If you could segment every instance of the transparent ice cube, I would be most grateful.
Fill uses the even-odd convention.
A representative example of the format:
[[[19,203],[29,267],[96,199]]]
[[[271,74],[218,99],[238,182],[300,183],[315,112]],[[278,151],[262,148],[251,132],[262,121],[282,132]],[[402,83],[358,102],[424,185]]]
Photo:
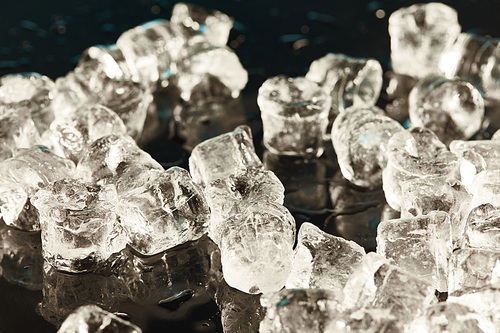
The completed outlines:
[[[156,179],[149,181],[142,186],[132,190],[121,196],[117,211],[123,226],[126,231],[129,243],[135,250],[145,255],[153,255],[189,241],[200,238],[207,230],[210,213],[205,197],[199,187],[192,180],[187,170],[177,167],[172,167],[160,174]]]
[[[473,209],[468,216],[465,228],[465,244],[467,247],[483,249],[496,251],[500,251],[500,207],[497,207],[490,204],[483,204]]]
[[[114,80],[125,80],[132,79],[132,74],[128,66],[121,50],[114,44],[110,45],[98,45],[92,46],[85,50],[84,50],[76,67],[82,67],[89,71],[99,74]]]
[[[382,170],[387,164],[387,152],[389,139],[396,133],[404,131],[404,129],[399,123],[385,115],[383,111],[377,107],[365,108],[358,108],[354,107],[346,110],[336,118],[333,124],[331,136],[333,146],[335,150],[342,175],[348,180],[354,184],[361,187],[374,188],[379,187],[382,183]]]
[[[334,236],[323,231],[311,223],[306,222],[302,224],[298,233],[298,243],[295,250],[291,272],[286,283],[286,288],[291,289],[305,289],[312,288],[327,289],[336,293],[339,300],[343,296],[342,291],[350,275],[365,254],[364,249],[356,243]]]
[[[3,219],[6,224],[12,227],[27,231],[40,231],[39,215],[38,210],[31,204],[29,199],[34,195],[36,191],[54,181],[74,176],[75,172],[75,166],[73,162],[67,159],[62,158],[52,153],[45,146],[36,146],[32,148],[20,150],[17,155],[0,163],[0,167],[3,171],[0,175],[0,211]]]
[[[281,155],[318,156],[323,152],[322,142],[328,123],[328,116],[331,103],[331,98],[318,84],[303,77],[291,78],[283,76],[276,76],[266,80],[259,89],[257,101],[260,108],[264,134],[263,141],[264,146],[272,152]]]
[[[461,79],[448,79],[435,75],[431,75],[426,77],[418,82],[412,90],[409,96],[409,115],[412,126],[428,128],[434,132],[442,142],[449,144],[452,140],[467,139],[473,136],[481,127],[484,115],[484,101],[479,90],[470,83]]]
[[[42,234],[42,252],[45,260],[58,270],[76,273],[95,270],[114,253],[118,252],[126,246],[126,236],[117,219],[115,208],[117,200],[116,188],[112,185],[99,186],[72,179],[63,179],[52,183],[37,192],[31,199],[32,204],[38,209],[40,217],[40,223]]]
[[[350,310],[342,313],[331,322],[324,332],[329,332],[348,333],[352,332],[365,333],[383,333],[381,332],[401,333],[405,332],[403,323],[400,322],[388,309],[368,308],[362,308],[360,309]]]
[[[432,74],[437,73],[439,61],[443,52],[457,37],[460,33],[461,27],[458,22],[457,13],[453,8],[441,3],[429,3],[427,4],[416,4],[409,7],[399,9],[392,13],[389,18],[389,31],[391,42],[391,58],[393,70],[398,73],[420,78]]]
[[[492,285],[496,287],[500,287],[500,251],[496,251],[465,248],[454,251],[450,259],[450,265],[449,292],[467,288],[480,288],[488,285]]]
[[[398,219],[379,223],[377,233],[377,253],[391,260],[391,262],[402,269],[413,273],[415,276],[425,280],[431,282],[436,289],[442,292],[447,291],[448,285],[448,260],[452,252],[452,243],[451,224],[449,215],[444,212],[432,212],[427,215],[423,215],[415,217]]]

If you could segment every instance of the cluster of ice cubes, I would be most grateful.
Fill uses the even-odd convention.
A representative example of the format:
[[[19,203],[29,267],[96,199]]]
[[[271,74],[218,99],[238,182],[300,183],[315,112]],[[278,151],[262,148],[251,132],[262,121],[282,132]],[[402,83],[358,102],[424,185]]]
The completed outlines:
[[[257,96],[263,127],[264,164],[256,153],[251,128],[245,125],[192,146],[188,170],[176,166],[166,169],[138,145],[148,112],[154,112],[152,92],[162,87],[175,86],[192,112],[205,108],[215,110],[239,95],[249,79],[237,56],[226,45],[233,20],[219,11],[208,12],[194,5],[175,4],[170,20],[157,20],[125,31],[113,46],[93,46],[86,50],[75,69],[55,82],[34,72],[0,77],[0,167],[0,213],[7,227],[0,226],[0,274],[15,283],[44,291],[38,311],[47,320],[61,326],[59,332],[87,331],[142,332],[138,327],[113,314],[117,304],[129,299],[140,305],[165,303],[188,293],[213,288],[225,331],[298,332],[397,332],[473,331],[494,332],[500,330],[500,162],[500,133],[487,140],[468,141],[484,126],[485,107],[500,100],[498,82],[499,49],[497,40],[461,33],[455,10],[439,3],[419,4],[393,12],[389,20],[392,68],[397,75],[411,76],[414,84],[407,100],[410,125],[407,129],[376,105],[382,88],[383,74],[379,61],[330,53],[314,61],[304,77],[273,76],[263,83]],[[331,142],[343,178],[368,194],[382,188],[388,206],[382,209],[397,219],[381,218],[377,230],[377,252],[369,252],[354,242],[331,234],[308,222],[302,222],[296,238],[297,222],[286,206],[323,207],[327,187],[309,186],[305,192],[285,198],[285,187],[273,170],[286,158],[302,158],[311,163],[302,169],[294,161],[291,166],[326,178],[326,171],[318,161]],[[34,266],[40,268],[43,257],[43,283],[40,276],[16,276],[12,271],[22,266],[25,252],[39,259]],[[41,233],[41,253],[21,246],[14,230]],[[330,188],[330,198],[337,209],[342,209],[349,189]]]

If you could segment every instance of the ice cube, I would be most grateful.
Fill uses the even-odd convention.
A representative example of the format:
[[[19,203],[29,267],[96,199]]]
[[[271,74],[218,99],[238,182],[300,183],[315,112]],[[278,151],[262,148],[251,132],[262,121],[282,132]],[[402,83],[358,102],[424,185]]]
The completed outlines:
[[[455,332],[459,333],[474,332],[480,333],[481,332],[487,332],[494,333],[495,329],[492,322],[481,314],[473,311],[467,306],[461,304],[441,302],[441,303],[430,306],[422,317],[420,317],[413,322],[409,328],[409,331],[414,332]]]
[[[321,289],[284,289],[278,292],[268,295],[262,295],[261,302],[266,310],[266,314],[260,326],[260,332],[264,333],[277,332],[289,333],[296,332],[326,332],[325,328],[339,315],[342,310],[335,293],[329,290]]]
[[[389,18],[389,31],[391,43],[391,58],[393,70],[398,73],[420,78],[438,72],[439,61],[442,54],[447,47],[452,44],[460,33],[461,27],[458,22],[457,13],[453,8],[441,3],[429,3],[427,4],[416,4],[409,7],[399,9],[392,13]]]
[[[77,166],[77,170],[80,176],[87,182],[107,184],[115,184],[119,193],[125,192],[141,186],[149,180],[157,177],[158,173],[164,171],[163,167],[157,162],[147,153],[138,147],[134,140],[128,136],[108,135],[96,140],[87,148]]]
[[[465,243],[466,247],[476,248],[496,251],[500,251],[500,207],[497,207],[490,204],[483,204],[473,209],[468,216],[465,228]]]
[[[142,254],[147,255],[153,255],[189,241],[200,238],[207,230],[210,211],[202,191],[192,180],[188,172],[180,167],[172,167],[160,174],[156,179],[149,181],[142,186],[129,191],[121,197],[117,209],[117,213],[127,234],[129,245]]]
[[[460,165],[460,172],[462,183],[469,189],[472,187],[473,179],[476,174],[486,170],[500,170],[500,141],[494,140],[481,140],[467,141],[455,140],[450,145],[450,150],[459,157]]]
[[[75,172],[75,166],[73,162],[67,159],[62,158],[52,153],[44,146],[36,146],[32,148],[20,150],[17,155],[0,163],[0,169],[3,170],[0,176],[0,210],[3,219],[7,225],[26,231],[40,231],[39,215],[38,210],[32,206],[29,199],[34,195],[36,191],[54,181],[74,176]]]
[[[14,109],[19,113],[25,112],[31,116],[38,131],[41,133],[47,129],[54,118],[54,114],[52,110],[52,104],[55,94],[55,84],[51,79],[46,76],[41,75],[37,73],[19,73],[15,74],[11,74],[0,77],[0,103],[10,109]]]
[[[450,259],[450,263],[449,268],[450,272],[449,285],[449,293],[460,289],[469,288],[479,288],[490,285],[500,288],[500,251],[494,251],[479,249],[473,249],[465,248],[454,251]]]
[[[203,237],[196,241],[188,242],[157,255],[145,257],[137,255],[130,251],[124,251],[126,255],[127,259],[124,265],[118,269],[118,278],[123,281],[127,289],[129,298],[136,303],[144,306],[154,304],[159,304],[176,297],[185,292],[193,291],[200,294],[207,284],[207,273],[210,267],[209,257],[210,253],[217,250],[217,246],[206,237]]]
[[[331,322],[324,332],[329,332],[348,333],[352,332],[363,333],[383,333],[381,332],[401,333],[405,332],[403,323],[399,322],[397,317],[393,316],[388,309],[366,308],[351,310],[342,313]]]
[[[489,332],[498,332],[500,329],[500,314],[498,310],[500,307],[500,289],[490,286],[486,286],[481,288],[472,288],[462,289],[454,292],[448,297],[447,302],[450,303],[457,303],[465,306],[491,321],[496,329],[493,330],[489,330]]]
[[[331,103],[331,98],[318,84],[303,77],[291,78],[283,76],[276,76],[266,80],[259,89],[257,101],[260,108],[264,134],[263,141],[264,146],[272,152],[281,155],[314,156],[319,156],[323,151],[322,141],[328,124],[328,116]]]
[[[469,209],[476,207],[483,204],[488,203],[499,206],[500,204],[500,170],[496,170],[490,171],[485,170],[474,176],[472,183],[469,188],[472,198],[470,202]]]
[[[442,292],[447,291],[448,285],[448,260],[452,252],[452,239],[450,218],[447,213],[438,211],[415,217],[398,219],[380,223],[378,227],[377,236],[377,253],[389,259],[398,267],[409,272],[412,272],[415,276],[425,280],[431,282],[436,289]]]
[[[172,76],[171,80],[179,89],[181,93],[181,98],[185,101],[190,101],[193,95],[197,96],[202,95],[207,99],[216,98],[225,98],[229,97],[236,98],[240,95],[241,90],[246,86],[248,79],[248,74],[242,65],[237,55],[229,47],[225,46],[218,47],[204,43],[200,43],[191,47],[191,54],[183,58],[176,63],[176,74]]]
[[[247,170],[215,181],[205,188],[204,191],[211,213],[209,228],[209,236],[218,244],[220,244],[220,230],[228,218],[243,211],[249,206],[261,201],[273,202],[277,204],[283,204],[285,190],[281,182],[272,171],[261,169],[249,169]]]
[[[368,188],[374,188],[379,187],[382,183],[382,170],[387,164],[387,157],[388,143],[390,138],[399,132],[403,132],[404,128],[396,121],[386,116],[383,111],[377,107],[358,108],[354,107],[346,110],[336,118],[333,124],[331,136],[333,146],[337,155],[339,165],[343,176],[352,183],[358,186]]]
[[[392,208],[399,211],[401,206],[401,184],[405,181],[416,178],[427,180],[431,178],[444,182],[450,179],[455,179],[457,175],[459,166],[457,157],[452,153],[448,151],[446,147],[437,137],[433,132],[427,129],[418,127],[407,131],[397,133],[389,140],[388,149],[388,161],[387,166],[383,171],[383,187],[387,202]]]
[[[96,140],[104,136],[113,134],[118,135],[127,135],[127,129],[120,118],[115,112],[108,108],[99,104],[82,106],[73,113],[64,118],[58,118],[50,126],[50,132],[44,133],[44,137],[48,136],[54,147],[54,152],[70,159],[77,163],[83,155],[85,149]]]
[[[298,233],[298,240],[293,259],[291,272],[286,283],[286,288],[291,289],[305,289],[312,288],[327,289],[337,293],[339,300],[343,296],[342,291],[350,275],[365,254],[364,249],[356,243],[334,236],[323,231],[311,223],[306,222],[302,224]]]
[[[0,221],[0,275],[11,284],[18,285],[29,290],[42,290],[42,272],[43,258],[41,252],[41,241],[39,233],[27,232],[23,232],[7,227],[4,223]]]
[[[344,289],[344,304],[347,308],[354,309],[358,309],[364,307],[371,307],[381,309],[389,309],[391,314],[395,316],[399,321],[405,322],[410,321],[424,311],[426,307],[435,300],[434,294],[435,290],[433,284],[429,281],[423,280],[417,277],[412,273],[402,270],[390,264],[388,260],[370,251],[363,259],[351,275]]]
[[[477,35],[473,33],[463,32],[457,38],[452,45],[449,45],[441,57],[439,64],[439,69],[447,78],[459,77],[472,83],[482,91],[486,100],[497,101],[500,99],[500,91],[497,83],[499,78],[498,73],[498,66],[500,66],[500,49],[497,39]]]
[[[142,330],[137,326],[121,318],[114,314],[104,310],[95,305],[85,305],[78,308],[65,319],[58,331],[58,333],[72,333],[76,332],[83,333],[101,332],[124,333],[142,333]]]
[[[132,79],[132,74],[128,66],[121,50],[114,44],[110,45],[98,45],[92,46],[85,50],[84,50],[76,67],[84,68],[88,71],[94,72],[94,74],[98,73],[104,77],[115,80],[127,80]]]
[[[233,25],[233,19],[221,12],[216,10],[210,12],[202,7],[193,4],[183,3],[176,3],[172,10],[171,23],[181,29],[182,33],[191,45],[194,42],[189,42],[190,39],[198,40],[199,35],[213,45],[220,46],[226,45],[229,37],[229,33]]]
[[[379,62],[374,59],[359,58],[351,57],[341,54],[328,53],[327,55],[312,62],[306,76],[306,78],[319,84],[332,96],[332,103],[331,107],[334,114],[342,113],[347,107],[369,107],[375,105],[380,94],[383,79],[382,74],[382,68]]]
[[[255,152],[251,130],[248,125],[239,126],[232,132],[226,133],[204,141],[196,146],[193,150],[189,159],[189,168],[192,178],[200,185],[205,186],[218,179],[223,179],[229,176],[251,168],[262,168],[262,163]]]
[[[0,162],[15,155],[17,150],[23,148],[30,148],[35,145],[42,144],[42,141],[39,133],[29,113],[25,110],[21,110],[0,104]]]
[[[118,304],[125,302],[127,297],[123,284],[116,276],[112,275],[107,277],[95,274],[70,274],[59,272],[46,262],[44,262],[43,269],[43,287],[42,292],[43,296],[42,301],[38,306],[37,311],[43,318],[54,325],[59,326],[68,315],[74,310],[80,306],[89,304],[93,304],[110,311],[115,311]]]
[[[229,218],[224,225],[217,231],[219,232],[222,268],[225,280],[231,287],[253,294],[279,291],[283,287],[290,272],[293,253],[293,244],[295,240],[295,219],[285,207],[269,202],[256,202],[240,213]]]
[[[83,272],[95,270],[114,253],[123,249],[126,245],[126,235],[118,221],[115,211],[117,195],[114,185],[100,186],[82,182],[74,179],[63,179],[52,183],[36,192],[30,201],[39,211],[42,236],[42,252],[45,260],[58,270],[70,272]]]
[[[428,128],[434,132],[443,143],[448,144],[453,140],[467,139],[473,136],[481,127],[484,115],[484,101],[479,90],[474,87],[471,83],[461,79],[446,79],[436,75],[432,75],[424,78],[418,82],[412,90],[409,96],[409,115],[412,126]]]
[[[401,185],[402,194],[401,209],[401,218],[409,218],[422,215],[426,215],[432,211],[442,211],[450,214],[451,222],[453,243],[456,248],[461,241],[465,226],[465,222],[470,211],[470,207],[471,197],[459,180],[449,180],[445,182],[432,179],[422,179],[416,178],[403,182]]]

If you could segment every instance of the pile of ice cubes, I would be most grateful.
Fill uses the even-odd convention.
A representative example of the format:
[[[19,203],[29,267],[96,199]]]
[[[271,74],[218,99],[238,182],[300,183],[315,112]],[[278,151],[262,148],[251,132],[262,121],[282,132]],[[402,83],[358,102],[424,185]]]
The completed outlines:
[[[295,332],[399,332],[473,331],[492,332],[500,331],[500,170],[500,133],[487,140],[468,140],[484,127],[485,108],[499,103],[500,46],[497,40],[461,33],[455,10],[440,3],[419,4],[397,10],[389,19],[392,66],[395,75],[410,77],[412,89],[407,95],[409,126],[404,126],[376,105],[382,90],[383,72],[379,61],[331,53],[313,62],[305,77],[276,76],[265,81],[257,93],[263,126],[264,163],[257,155],[250,126],[244,125],[195,145],[189,158],[189,171],[176,166],[166,169],[138,145],[147,116],[154,114],[153,92],[160,87],[175,86],[186,104],[199,105],[235,99],[249,79],[237,56],[226,45],[233,20],[223,13],[181,3],[175,5],[170,20],[156,20],[124,32],[113,47],[94,46],[86,50],[76,69],[55,81],[33,72],[0,77],[0,213],[8,229],[0,230],[0,262],[9,250],[11,259],[24,256],[15,250],[16,237],[11,231],[41,232],[43,264],[43,300],[38,310],[46,319],[61,326],[59,332],[86,331],[141,332],[140,328],[107,311],[128,298],[139,304],[160,303],[184,295],[186,290],[213,289],[226,331]],[[382,188],[395,219],[385,219],[377,226],[377,252],[369,252],[354,242],[335,236],[308,222],[302,223],[296,237],[296,220],[285,205],[285,186],[273,171],[265,169],[282,156],[313,161],[328,158],[328,144],[333,147],[342,176],[358,190],[367,192]],[[178,288],[178,275],[196,277]],[[40,280],[18,280],[30,286],[40,286]],[[293,199],[314,206],[310,199],[298,196]],[[93,279],[94,290],[84,288],[87,279]],[[72,307],[64,307],[73,296]]]

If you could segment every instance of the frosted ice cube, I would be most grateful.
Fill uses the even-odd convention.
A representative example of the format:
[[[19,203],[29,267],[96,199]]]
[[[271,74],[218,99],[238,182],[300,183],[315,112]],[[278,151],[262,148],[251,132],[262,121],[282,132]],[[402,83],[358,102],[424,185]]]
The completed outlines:
[[[166,250],[182,243],[200,238],[207,230],[210,211],[205,198],[200,188],[192,180],[187,170],[177,167],[172,167],[162,173],[156,178],[135,189],[129,191],[121,196],[117,211],[128,238],[129,245],[139,252],[145,255],[152,255]]]
[[[229,37],[229,33],[233,25],[233,19],[221,12],[216,10],[210,12],[202,7],[193,4],[183,3],[176,3],[172,10],[172,15],[170,20],[172,24],[177,26],[182,30],[182,34],[188,39],[196,39],[195,37],[200,36],[200,35],[210,43],[217,46],[222,46],[226,45]]]
[[[391,58],[393,70],[398,73],[420,78],[437,72],[440,58],[443,52],[448,46],[452,44],[461,31],[461,27],[458,22],[457,13],[453,8],[441,3],[429,3],[427,4],[416,4],[409,7],[399,9],[392,13],[389,18],[389,32],[391,39]]]
[[[38,210],[32,206],[29,200],[35,193],[39,189],[54,181],[74,176],[75,171],[75,167],[74,163],[67,159],[62,158],[52,153],[45,146],[35,146],[34,148],[19,151],[17,155],[0,163],[0,169],[3,170],[0,176],[0,211],[3,219],[7,225],[23,230],[30,231],[40,231],[39,215]]]
[[[39,233],[27,232],[23,232],[7,227],[4,223],[0,221],[0,275],[11,284],[20,286],[29,290],[42,290],[42,274],[43,258],[41,252],[41,242]]]
[[[262,168],[262,163],[255,152],[251,130],[248,125],[238,126],[233,132],[226,133],[204,141],[194,148],[189,159],[189,168],[192,178],[200,185],[205,186],[218,179],[223,179],[231,175],[236,174],[249,168]]]
[[[253,294],[279,291],[283,287],[290,272],[293,253],[293,245],[295,238],[295,219],[285,207],[269,202],[258,202],[238,214],[231,217],[220,229],[220,244],[222,268],[225,280],[231,287]]]
[[[496,251],[500,251],[500,208],[489,204],[483,204],[473,209],[470,213],[467,219],[464,236],[465,238],[465,244],[467,247],[483,249]]]
[[[204,43],[200,43],[191,47],[191,54],[183,58],[176,63],[176,73],[171,79],[174,84],[179,88],[181,94],[181,98],[186,101],[190,101],[193,95],[204,95],[207,99],[212,98],[228,97],[237,98],[240,94],[241,90],[246,86],[248,79],[248,74],[242,65],[237,55],[228,47],[224,46],[218,47]],[[213,88],[217,85],[217,89]]]
[[[329,290],[319,289],[284,289],[279,292],[268,295],[261,296],[261,303],[266,309],[266,314],[260,326],[260,332],[264,333],[279,332],[287,333],[298,332],[326,332],[325,328],[329,325],[342,310],[335,293]]]
[[[442,211],[448,213],[451,219],[452,235],[453,243],[456,247],[461,241],[463,234],[467,217],[470,211],[470,207],[471,197],[459,180],[449,180],[445,182],[432,179],[422,179],[416,178],[403,182],[401,185],[402,194],[401,209],[401,218],[409,218],[422,215],[426,215],[432,211]]]
[[[427,215],[423,215],[415,217],[398,219],[379,223],[377,233],[377,253],[391,260],[391,262],[402,269],[413,273],[415,276],[425,280],[431,282],[436,289],[442,292],[447,291],[448,285],[448,260],[452,252],[452,241],[450,217],[446,212],[432,212]]]
[[[493,322],[495,329],[489,331],[494,332],[498,332],[500,329],[500,314],[498,310],[500,307],[500,289],[493,287],[487,286],[480,288],[472,288],[462,289],[451,294],[450,295],[447,300],[448,303],[457,303],[463,305],[480,314]]]
[[[306,76],[306,78],[319,84],[332,96],[332,103],[331,107],[335,115],[349,107],[367,107],[375,105],[379,97],[382,86],[383,79],[382,74],[382,68],[379,62],[374,59],[358,58],[351,57],[341,54],[328,53],[327,55],[312,62]]]
[[[38,305],[37,312],[41,314],[43,318],[54,325],[59,326],[68,315],[79,306],[93,304],[110,311],[116,311],[117,305],[126,301],[127,297],[123,284],[116,276],[112,275],[107,277],[95,274],[69,274],[60,272],[44,261],[43,270],[43,277],[42,302]]]
[[[346,110],[336,118],[333,124],[331,136],[333,146],[335,150],[342,175],[348,180],[354,184],[361,187],[374,188],[379,187],[382,183],[382,170],[387,164],[387,152],[389,139],[398,132],[403,132],[404,128],[399,123],[385,115],[383,111],[377,107],[365,108],[357,108],[353,107]]]
[[[19,73],[17,74],[11,74],[0,77],[0,103],[8,107],[17,110],[18,113],[25,112],[30,115],[34,122],[37,129],[40,133],[47,129],[54,118],[54,114],[52,110],[52,104],[55,94],[55,84],[51,79],[46,76],[41,75],[37,73]]]
[[[264,201],[273,202],[277,204],[283,204],[285,190],[281,182],[272,171],[252,168],[236,174],[230,175],[226,178],[216,180],[206,187],[204,191],[211,214],[209,228],[209,235],[218,245],[220,241],[220,230],[228,218],[245,210],[246,207],[260,201]]]
[[[435,75],[431,75],[419,81],[412,90],[409,96],[409,115],[412,126],[428,128],[434,132],[443,143],[448,144],[453,140],[467,139],[473,136],[481,127],[484,115],[484,101],[479,90],[474,87],[471,83],[461,79],[447,79]]]
[[[457,140],[450,143],[450,150],[459,157],[461,179],[464,185],[469,189],[472,187],[473,179],[475,175],[485,170],[500,170],[500,141],[494,140],[483,140],[465,141]]]
[[[21,110],[0,104],[0,161],[2,161],[13,156],[19,148],[30,148],[35,145],[42,144],[42,141],[39,133],[29,113],[25,110]]]
[[[318,156],[323,152],[322,142],[328,123],[328,116],[332,98],[320,88],[318,84],[303,77],[291,78],[283,76],[276,76],[266,80],[259,89],[257,101],[260,108],[264,134],[263,141],[264,146],[272,152],[281,155]]]
[[[409,328],[409,331],[414,332],[421,332],[425,333],[429,332],[455,332],[460,333],[475,332],[494,333],[495,329],[492,322],[481,314],[473,311],[467,306],[461,304],[441,302],[441,303],[430,306],[422,317],[420,317],[413,322]]]
[[[388,260],[377,254],[370,252],[363,259],[351,275],[344,289],[344,304],[347,308],[354,309],[365,307],[371,307],[381,309],[389,309],[391,314],[401,321],[409,321],[423,312],[425,308],[435,300],[434,294],[435,290],[433,284],[429,281],[422,280],[413,274],[400,269],[390,264]]]
[[[155,177],[165,169],[147,153],[138,147],[134,140],[128,136],[108,135],[96,140],[87,148],[77,166],[77,170],[80,176],[87,182],[109,184],[116,184],[118,193],[122,193],[135,188],[141,186],[149,180]]]
[[[471,249],[465,248],[454,251],[450,259],[450,264],[449,293],[460,289],[469,288],[480,288],[488,285],[492,285],[496,287],[500,287],[500,251],[494,251],[479,249]]]
[[[449,45],[441,57],[439,64],[439,70],[447,77],[452,78],[457,76],[470,82],[479,88],[484,93],[485,99],[493,101],[500,99],[500,91],[497,83],[499,78],[498,69],[500,65],[500,49],[497,39],[477,35],[473,33],[462,32],[457,38],[452,45]]]
[[[83,155],[85,149],[92,143],[99,138],[112,134],[123,135],[127,135],[127,129],[120,118],[115,112],[108,108],[98,104],[80,107],[73,113],[64,118],[58,118],[50,125],[50,132],[44,133],[45,138],[49,137],[54,146],[54,151],[61,156],[69,158],[76,163]]]
[[[427,180],[431,178],[444,182],[450,179],[455,179],[457,175],[459,165],[457,157],[452,153],[448,151],[446,147],[437,137],[432,131],[424,128],[414,128],[410,130],[396,133],[389,141],[387,154],[388,158],[387,166],[383,171],[383,187],[387,202],[392,208],[399,211],[401,206],[401,184],[405,181],[416,178]]]
[[[76,332],[83,333],[99,332],[126,333],[142,333],[142,330],[137,326],[127,321],[122,319],[114,314],[104,310],[95,305],[85,305],[78,308],[65,319],[58,331],[58,333],[72,333]]]
[[[42,234],[42,252],[45,259],[58,270],[70,272],[82,272],[94,270],[113,254],[123,249],[126,245],[126,236],[117,219],[115,212],[117,197],[116,189],[113,185],[99,186],[86,183],[72,179],[63,179],[52,183],[37,192],[31,199],[32,204],[38,209],[40,217],[40,223]]]
[[[298,233],[298,242],[296,247],[292,264],[292,269],[286,283],[286,288],[291,289],[305,289],[312,288],[327,289],[336,293],[341,300],[343,289],[350,275],[365,254],[364,249],[356,243],[329,234],[323,231],[311,223],[306,222],[302,224]]]

